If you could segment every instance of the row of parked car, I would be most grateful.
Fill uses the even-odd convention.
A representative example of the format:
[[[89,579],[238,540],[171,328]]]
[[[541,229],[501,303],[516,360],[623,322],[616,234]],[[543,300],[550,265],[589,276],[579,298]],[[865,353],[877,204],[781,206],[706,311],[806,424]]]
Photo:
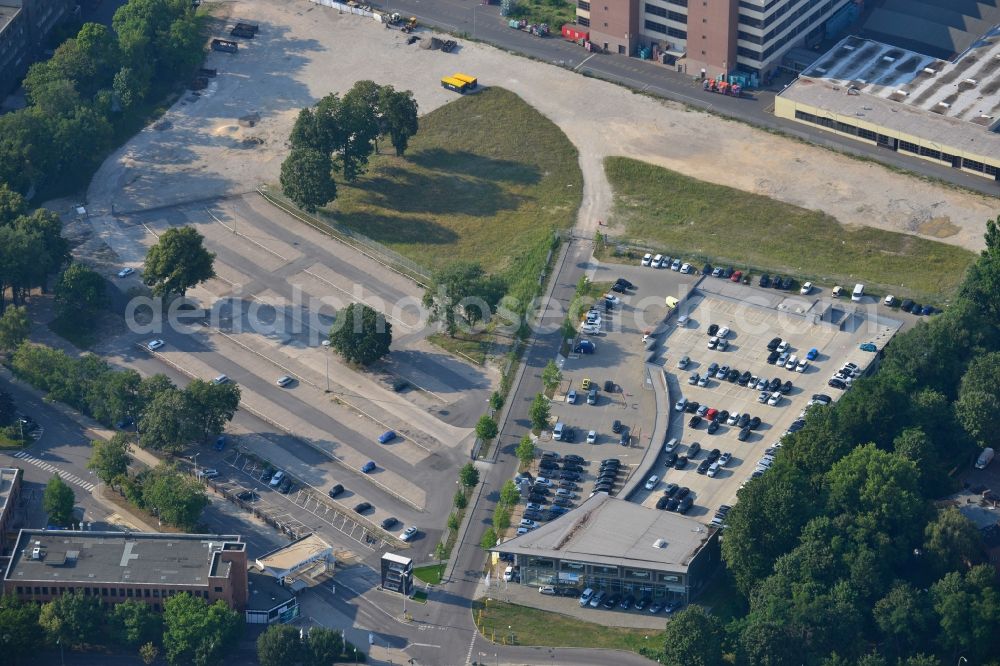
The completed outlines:
[[[682,397],[674,405],[675,411],[693,414],[687,425],[692,428],[698,428],[703,421],[708,422],[708,434],[715,434],[723,423],[740,429],[738,435],[739,441],[745,441],[749,436],[750,432],[759,428],[762,422],[760,418],[752,416],[748,413],[733,412],[731,413],[727,410],[719,410]]]
[[[622,596],[602,590],[595,590],[587,587],[579,597],[579,603],[581,607],[589,606],[593,608],[603,607],[610,610],[618,607],[623,610],[635,609],[641,611],[648,607],[648,612],[656,614],[662,611],[670,615],[682,605],[678,602],[664,602],[645,596],[638,599],[630,595]]]

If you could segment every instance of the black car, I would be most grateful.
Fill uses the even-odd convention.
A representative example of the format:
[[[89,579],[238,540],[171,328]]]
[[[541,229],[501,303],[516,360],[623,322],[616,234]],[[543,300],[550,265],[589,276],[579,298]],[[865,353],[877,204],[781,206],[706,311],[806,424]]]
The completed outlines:
[[[609,466],[600,468],[597,474],[598,477],[609,476],[616,477],[620,470],[619,466],[615,465],[611,465]]]
[[[542,469],[558,469],[559,467],[558,463],[554,459],[548,458],[542,458],[539,462],[539,467]]]
[[[262,474],[261,481],[269,481],[277,471],[271,468],[266,468]]]
[[[687,496],[680,501],[677,508],[677,512],[682,514],[686,514],[690,509],[693,505],[693,499],[691,496]]]
[[[712,464],[710,460],[706,459],[699,464],[697,469],[697,473],[702,474],[706,474],[707,471],[710,465]]]
[[[605,380],[603,387],[605,392],[614,392],[615,388],[615,384],[613,380]]]
[[[392,528],[400,522],[394,517],[386,517],[381,523],[381,527],[387,530]]]
[[[335,498],[344,492],[344,488],[342,484],[335,484],[328,492],[329,497]]]
[[[707,430],[708,434],[715,434],[719,430],[720,426],[718,420],[714,420],[709,423]]]
[[[719,325],[717,324],[711,324],[707,329],[709,337],[710,336],[715,336],[719,329]]]
[[[367,502],[361,502],[354,506],[354,511],[359,514],[364,513],[372,509],[372,505]]]
[[[715,420],[721,423],[723,423],[727,421],[730,415],[729,410],[721,410],[717,415]]]
[[[769,364],[774,365],[779,357],[780,357],[780,353],[776,351],[771,351],[765,361]]]
[[[724,267],[720,276],[725,279],[729,279],[732,275],[734,270],[732,267]]]
[[[600,470],[611,469],[617,469],[622,465],[619,461],[615,459],[610,459],[612,460],[607,460],[601,463]]]
[[[749,370],[745,371],[740,376],[738,382],[741,386],[746,386],[749,381],[753,375]]]
[[[616,434],[620,433],[623,427],[621,421],[617,419],[613,421],[612,428],[612,432]]]
[[[692,428],[697,428],[702,421],[702,417],[696,414],[697,415],[692,416],[687,425]]]
[[[619,440],[619,444],[622,446],[628,446],[630,442],[630,432],[628,428],[623,428]]]
[[[759,287],[766,288],[770,287],[771,281],[771,277],[767,274],[761,274],[759,281]]]
[[[597,493],[601,492],[611,494],[613,487],[611,484],[600,484],[596,486],[595,485],[593,493]]]
[[[664,510],[666,506],[670,499],[668,496],[661,496],[656,503],[655,508],[659,510]]]
[[[616,458],[607,458],[609,459],[604,459],[600,462],[602,466],[609,464],[620,464],[620,459]]]
[[[558,454],[552,451],[545,451],[540,454],[540,457],[544,459],[557,459],[559,458]]]
[[[620,599],[618,595],[609,595],[601,605],[606,609],[613,609],[618,603]]]
[[[651,598],[647,597],[643,597],[635,602],[635,610],[642,610],[651,602]]]
[[[679,489],[678,484],[674,483],[667,483],[663,491],[663,494],[668,497],[672,497],[676,494]]]
[[[746,441],[749,436],[751,431],[749,426],[744,426],[746,427],[741,428],[736,438],[740,441]]]
[[[244,490],[237,495],[238,499],[249,502],[254,501],[259,498],[254,491],[250,490]]]
[[[839,379],[831,378],[828,382],[828,386],[842,390],[845,390],[847,387],[846,383]]]
[[[689,445],[686,455],[691,459],[695,459],[701,450],[701,446],[697,441]]]
[[[665,466],[669,468],[675,464],[678,457],[678,453],[672,453],[667,454],[665,461]]]
[[[695,413],[701,405],[696,401],[689,401],[685,406],[685,413]]]
[[[290,479],[285,481],[280,485],[279,491],[283,494],[288,494],[294,487],[293,483]]]
[[[633,597],[626,595],[622,599],[618,607],[623,610],[628,610],[634,602]]]
[[[551,503],[557,506],[573,506],[573,502],[569,498],[561,497],[556,497]]]
[[[563,471],[582,473],[583,471],[583,466],[577,463],[568,462],[563,465]]]
[[[775,351],[782,341],[782,338],[778,337],[774,337],[767,345],[767,349],[770,351]]]
[[[578,472],[563,471],[560,475],[559,479],[564,480],[576,481],[581,478],[581,474],[577,473]]]
[[[761,424],[761,419],[755,416],[749,421],[748,426],[751,430],[755,430],[759,428]]]
[[[626,288],[622,285],[618,283],[617,283],[612,286],[612,291],[613,291],[617,293],[625,294],[626,292]]]
[[[669,498],[665,506],[665,510],[670,511],[676,511],[680,501],[676,498]]]
[[[901,302],[900,309],[905,312],[911,312],[914,304],[914,301],[910,299],[906,299]]]
[[[737,427],[741,428],[746,427],[749,423],[751,418],[749,413],[743,413],[740,418],[737,422]]]
[[[565,427],[563,431],[562,441],[571,443],[575,441],[575,430],[569,427]]]
[[[704,275],[709,275],[711,274],[713,270],[713,266],[711,264],[707,263],[702,267],[701,274]]]
[[[602,470],[599,474],[597,478],[597,483],[614,482],[617,478],[618,472],[617,468],[612,470]]]
[[[795,283],[793,279],[789,277],[785,277],[781,282],[781,289],[787,291],[791,290],[794,287]]]
[[[805,419],[799,419],[794,422],[788,427],[788,432],[792,433],[797,432],[802,429],[805,425]]]
[[[628,289],[634,289],[635,285],[626,279],[619,276],[615,284],[619,284]]]
[[[690,493],[690,489],[687,487],[681,487],[675,496],[676,499],[680,500],[686,498]]]
[[[572,481],[562,481],[558,484],[561,489],[570,490],[570,491],[579,489],[579,485]]]
[[[790,392],[793,387],[792,381],[788,380],[779,389],[782,394],[786,394]]]
[[[738,380],[740,376],[740,372],[735,368],[730,370],[726,378],[729,383],[734,383]]]
[[[825,394],[812,394],[812,400],[827,405],[832,402],[832,398]]]
[[[564,461],[569,462],[573,462],[583,464],[586,462],[583,457],[575,454],[569,454],[564,457]]]
[[[715,462],[720,458],[721,454],[721,450],[717,448],[708,453],[707,459],[710,463]]]
[[[780,388],[781,384],[781,380],[776,377],[769,382],[768,386],[768,390],[772,392],[776,391]]]
[[[677,461],[673,467],[678,470],[682,470],[686,468],[689,459],[686,455],[682,455],[678,457]]]
[[[917,315],[919,316],[921,312],[922,308],[922,306],[918,303],[914,303],[911,309],[911,314]]]
[[[526,519],[538,521],[544,520],[543,515],[548,515],[547,512],[544,514],[542,512],[529,510],[524,512],[522,518]]]

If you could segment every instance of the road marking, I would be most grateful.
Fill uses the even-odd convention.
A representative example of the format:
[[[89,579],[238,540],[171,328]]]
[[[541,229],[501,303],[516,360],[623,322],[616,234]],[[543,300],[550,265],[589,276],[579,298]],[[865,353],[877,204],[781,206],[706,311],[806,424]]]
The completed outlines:
[[[63,480],[79,486],[89,492],[93,491],[96,485],[74,475],[61,470],[57,467],[33,456],[23,451],[20,451],[14,454],[14,457],[37,466],[43,470],[54,473],[58,473]]]
[[[472,637],[469,648],[466,664],[471,664],[472,660],[472,655],[477,635],[476,632],[473,632]]]
[[[575,67],[574,66],[573,71],[578,71],[580,67],[581,67],[592,58],[595,57],[596,53],[592,54],[582,61]]]
[[[409,645],[413,647],[420,647],[435,648],[439,649],[443,646],[433,644],[419,643],[410,643]]]

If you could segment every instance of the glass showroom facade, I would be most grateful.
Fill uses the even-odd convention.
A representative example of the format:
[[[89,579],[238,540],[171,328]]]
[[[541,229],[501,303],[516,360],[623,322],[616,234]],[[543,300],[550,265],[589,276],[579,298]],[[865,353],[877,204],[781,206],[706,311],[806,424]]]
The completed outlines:
[[[614,566],[595,564],[578,561],[529,556],[518,556],[522,584],[532,586],[557,585],[577,588],[581,591],[588,587],[614,594],[628,595],[637,598],[645,597],[664,602],[679,602],[686,603],[697,588],[688,584],[689,574],[623,566]]]

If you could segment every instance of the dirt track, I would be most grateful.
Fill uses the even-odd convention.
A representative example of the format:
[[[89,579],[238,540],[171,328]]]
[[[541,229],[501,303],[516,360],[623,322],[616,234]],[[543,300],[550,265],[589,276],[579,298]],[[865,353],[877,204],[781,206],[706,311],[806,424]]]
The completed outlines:
[[[589,236],[608,217],[612,196],[601,165],[605,155],[623,155],[645,160],[701,178],[827,212],[848,225],[868,225],[925,236],[978,251],[986,218],[996,216],[996,200],[916,180],[880,167],[631,92],[620,87],[469,42],[452,55],[405,45],[405,35],[360,17],[347,15],[303,1],[251,0],[226,4],[228,14],[260,22],[260,37],[242,43],[238,55],[211,53],[205,66],[219,69],[219,75],[201,95],[186,94],[159,123],[146,129],[105,162],[91,184],[88,197],[92,212],[133,211],[251,190],[259,183],[276,181],[287,148],[286,138],[297,110],[331,91],[344,91],[361,78],[413,90],[424,113],[455,98],[437,83],[442,75],[461,70],[477,76],[484,85],[498,85],[513,90],[562,127],[579,149],[586,184],[578,231]]]

